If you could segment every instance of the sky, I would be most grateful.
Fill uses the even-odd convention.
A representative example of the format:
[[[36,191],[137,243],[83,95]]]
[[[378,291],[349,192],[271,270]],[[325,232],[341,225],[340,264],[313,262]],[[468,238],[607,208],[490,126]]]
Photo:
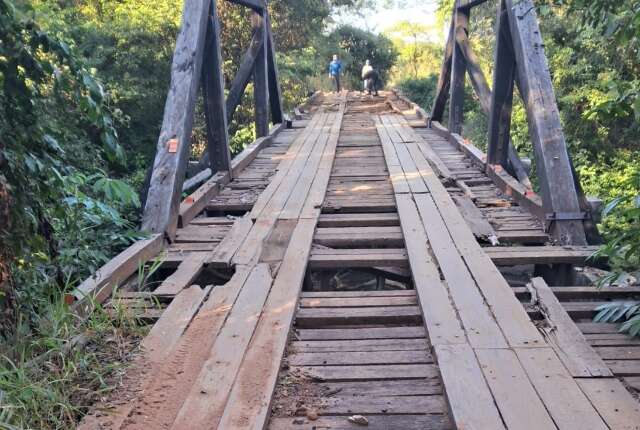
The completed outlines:
[[[397,23],[403,21],[408,21],[434,27],[434,38],[444,40],[446,29],[440,29],[436,28],[436,14],[437,4],[435,0],[404,0],[406,1],[396,2],[394,6],[388,7],[381,6],[375,11],[360,11],[363,16],[343,15],[335,17],[337,22],[341,23],[354,25],[364,29],[376,32],[383,32]],[[399,6],[398,3],[405,3]]]

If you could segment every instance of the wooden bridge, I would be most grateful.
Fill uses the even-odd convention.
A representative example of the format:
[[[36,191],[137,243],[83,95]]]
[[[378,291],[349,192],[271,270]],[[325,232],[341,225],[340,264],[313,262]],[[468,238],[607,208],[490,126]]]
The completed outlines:
[[[597,304],[639,296],[640,289],[586,287],[579,272],[595,249],[597,232],[567,152],[532,0],[501,0],[498,11],[496,65],[491,91],[469,46],[467,24],[475,1],[456,3],[436,100],[430,115],[395,92],[372,98],[355,93],[317,94],[298,110],[290,128],[282,112],[268,12],[261,0],[235,1],[254,9],[252,43],[225,100],[215,0],[186,0],[183,27],[178,39],[165,115],[142,226],[154,235],[131,246],[77,288],[75,308],[86,315],[98,301],[115,310],[125,307],[153,326],[122,388],[84,420],[81,429],[454,429],[640,429],[640,342],[617,333],[615,326],[590,322]],[[190,195],[181,200],[195,105],[200,86],[204,89],[209,141],[208,160],[212,176]],[[514,82],[525,101],[541,194],[533,193],[526,171],[509,141],[509,125]],[[227,123],[252,75],[255,87],[257,140],[231,161],[228,146]],[[488,155],[461,137],[465,72],[490,119]],[[160,258],[162,265],[148,286],[136,283],[138,266]],[[448,129],[441,124],[448,100]]]

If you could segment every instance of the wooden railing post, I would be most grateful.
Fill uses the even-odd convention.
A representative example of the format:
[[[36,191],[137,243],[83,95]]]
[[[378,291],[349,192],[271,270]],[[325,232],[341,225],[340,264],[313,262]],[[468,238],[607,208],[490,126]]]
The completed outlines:
[[[171,70],[171,82],[165,106],[162,126],[157,145],[157,149],[143,216],[142,229],[155,233],[167,233],[168,237],[173,237],[177,228],[180,200],[189,154],[195,106],[201,79],[203,57],[211,0],[185,0],[181,29],[178,35]]]
[[[455,41],[455,34],[460,31],[468,32],[469,9],[459,9],[460,0],[456,0],[456,6],[454,10],[454,28],[452,64],[451,77],[450,84],[451,88],[449,108],[449,130],[453,133],[461,134],[462,130],[463,121],[464,101],[465,77],[467,67],[465,58],[459,45]]]
[[[269,98],[272,124],[282,123],[284,117],[282,103],[282,95],[279,78],[276,56],[276,52],[269,14],[265,11],[266,26],[267,32],[267,39],[268,45],[267,52],[269,92]]]
[[[500,1],[496,24],[496,46],[495,51],[493,89],[490,105],[488,135],[487,163],[496,164],[506,167],[507,163],[510,137],[510,128],[516,63],[513,51],[508,19],[504,1]]]
[[[452,59],[455,41],[455,12],[451,21],[449,33],[445,49],[445,55],[440,73],[430,117],[430,120],[441,122],[443,118],[447,97],[449,93],[451,78]]]
[[[268,44],[267,40],[266,15],[265,11],[262,16],[255,12],[252,13],[252,25],[256,33],[259,34],[262,42],[254,64],[254,92],[255,114],[255,123],[256,137],[263,137],[268,135],[269,129],[269,109],[268,105],[269,99],[268,74],[267,63],[267,50]]]
[[[203,87],[204,103],[207,131],[209,162],[212,173],[220,171],[231,171],[231,159],[230,155],[227,116],[224,92],[224,77],[222,71],[222,62],[220,44],[220,31],[216,0],[212,0],[208,26],[203,68]]]
[[[570,161],[544,49],[544,44],[539,28],[535,6],[532,0],[503,0],[507,12],[512,42],[515,55],[519,87],[526,108],[530,135],[536,158],[537,174],[544,208],[547,214],[549,229],[555,239],[561,244],[582,245],[587,243],[583,222],[585,214],[581,210]]]

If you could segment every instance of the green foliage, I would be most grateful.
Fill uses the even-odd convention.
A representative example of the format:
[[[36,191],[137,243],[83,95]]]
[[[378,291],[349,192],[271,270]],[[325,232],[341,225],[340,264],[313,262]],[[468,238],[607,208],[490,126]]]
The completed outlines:
[[[596,256],[604,256],[608,258],[609,263],[613,269],[610,275],[603,277],[600,281],[600,285],[608,285],[628,276],[628,272],[636,271],[635,275],[640,274],[640,169],[636,169],[630,178],[631,186],[636,190],[635,194],[619,196],[608,203],[602,213],[606,220],[610,215],[615,214],[615,233],[611,235],[610,240],[597,251]]]
[[[436,94],[436,88],[438,80],[438,75],[432,74],[425,77],[414,79],[408,79],[402,80],[397,83],[398,88],[410,99],[417,104],[428,111],[430,111],[432,105]]]
[[[124,159],[110,111],[107,93],[70,46],[42,30],[38,24],[5,0],[0,0],[0,33],[4,35],[0,50],[0,132],[3,136],[0,183],[0,190],[5,190],[11,203],[6,218],[0,227],[5,263],[12,268],[13,276],[3,292],[3,307],[13,305],[14,317],[37,314],[37,308],[64,287],[86,276],[131,239],[132,220],[122,216],[122,210],[140,205],[134,192],[126,183],[108,178],[103,169],[119,165]],[[5,321],[5,329],[11,326]]]
[[[393,76],[396,81],[401,81],[405,79],[417,79],[421,77],[439,73],[441,65],[443,52],[443,47],[438,44],[434,44],[430,39],[434,29],[428,26],[407,21],[401,21],[385,31],[385,35],[391,39],[398,52],[398,60],[393,69]]]
[[[632,336],[636,336],[640,335],[640,302],[614,302],[598,306],[595,310],[598,312],[594,318],[594,322],[609,323],[615,323],[624,321],[619,330],[622,333],[627,333]]]
[[[352,88],[361,89],[361,70],[367,59],[370,60],[373,67],[380,75],[381,81],[386,82],[392,67],[396,60],[398,55],[396,50],[391,41],[385,35],[379,35],[348,25],[343,25],[334,30],[329,39],[331,41],[335,43],[334,53],[339,55],[343,64],[343,68],[346,79],[351,84]],[[326,70],[328,63],[327,59],[323,69]],[[328,60],[331,56],[327,55]]]
[[[69,312],[61,295],[40,309],[35,328],[21,325],[9,351],[3,348],[0,360],[0,429],[72,429],[81,416],[86,413],[91,402],[98,401],[116,387],[123,374],[122,370],[133,357],[136,343],[144,333],[144,329],[129,315],[119,309],[115,309],[115,314],[98,307],[87,322],[80,324]]]

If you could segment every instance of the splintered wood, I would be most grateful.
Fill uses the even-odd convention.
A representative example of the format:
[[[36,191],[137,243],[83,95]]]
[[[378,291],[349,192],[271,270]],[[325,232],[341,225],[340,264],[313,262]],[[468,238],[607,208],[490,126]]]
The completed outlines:
[[[534,278],[534,269],[585,264],[595,249],[587,246],[552,246],[536,215],[503,193],[475,158],[448,141],[446,130],[426,128],[414,114],[400,115],[392,95],[369,97],[343,93],[316,98],[310,116],[254,145],[232,162],[233,175],[219,174],[183,203],[181,225],[164,254],[163,272],[151,291],[118,292],[121,304],[155,300],[162,305],[150,312],[157,320],[142,344],[143,349],[120,390],[85,419],[79,429],[310,429],[481,429],[640,429],[640,408],[631,391],[640,389],[640,341],[618,334],[613,326],[590,323],[594,307],[606,301],[640,297],[640,288],[630,289],[548,285],[542,278]],[[161,237],[155,237],[120,255],[94,283],[103,295],[111,292],[110,280],[131,275],[133,265],[161,252]],[[516,266],[531,267],[528,281],[510,284],[501,271]]]

